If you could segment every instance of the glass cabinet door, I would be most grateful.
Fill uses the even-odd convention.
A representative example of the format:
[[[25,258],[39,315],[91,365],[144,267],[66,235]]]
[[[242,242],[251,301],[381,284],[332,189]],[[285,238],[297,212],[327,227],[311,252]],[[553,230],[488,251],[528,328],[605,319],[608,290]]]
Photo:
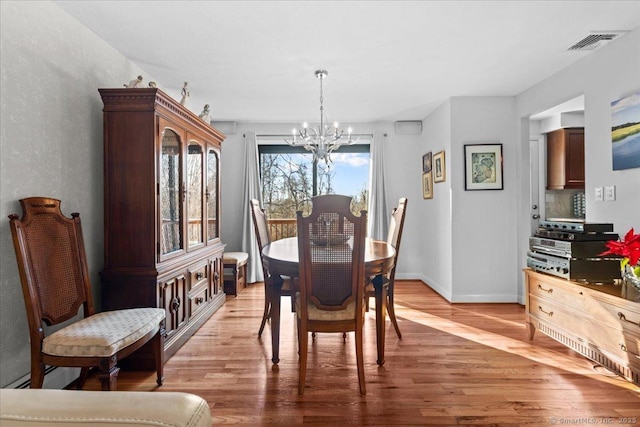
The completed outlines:
[[[190,139],[187,152],[187,228],[188,248],[190,249],[204,243],[204,237],[203,220],[204,216],[203,193],[204,147],[197,141]]]
[[[183,249],[182,226],[182,193],[181,189],[182,159],[181,141],[179,135],[171,129],[165,129],[162,135],[160,165],[160,187],[159,191],[160,207],[160,254],[163,255]]]
[[[207,215],[207,239],[210,241],[219,238],[218,217],[218,182],[219,158],[217,153],[213,148],[209,148],[207,154],[207,168],[206,191]]]

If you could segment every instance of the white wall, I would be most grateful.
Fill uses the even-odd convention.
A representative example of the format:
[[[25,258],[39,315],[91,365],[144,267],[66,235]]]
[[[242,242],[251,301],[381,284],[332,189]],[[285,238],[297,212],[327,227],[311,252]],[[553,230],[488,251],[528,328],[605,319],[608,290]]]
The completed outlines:
[[[98,303],[100,284],[98,274],[103,264],[103,200],[102,103],[97,89],[101,87],[119,87],[139,74],[149,76],[51,2],[2,2],[0,6],[1,55],[0,62],[1,86],[0,177],[0,282],[0,386],[6,386],[29,372],[30,356],[28,330],[21,288],[7,216],[13,213],[21,214],[19,199],[34,196],[49,196],[62,200],[62,210],[67,215],[74,211],[81,214],[90,273]],[[59,387],[69,382],[60,383],[51,385]]]
[[[416,201],[418,205],[418,214],[421,219],[421,223],[417,229],[409,229],[413,232],[418,232],[420,236],[419,246],[409,248],[405,245],[403,255],[407,252],[417,252],[421,254],[421,268],[420,275],[415,277],[421,279],[445,298],[451,300],[453,293],[452,271],[453,261],[453,240],[452,182],[462,170],[454,159],[451,147],[452,122],[451,117],[451,101],[447,100],[423,121],[423,133],[421,146],[417,154],[421,155],[429,151],[433,154],[440,151],[445,151],[445,181],[440,183],[434,183],[433,192],[433,199],[423,199],[421,195]]]
[[[453,287],[452,302],[516,302],[518,293],[516,283],[513,279],[516,272],[516,219],[515,215],[517,187],[516,174],[516,153],[518,142],[514,111],[515,101],[513,97],[484,97],[468,98],[452,98],[452,162],[457,166],[452,177],[453,207],[453,235]],[[503,159],[503,190],[464,191],[464,143],[501,143]]]
[[[421,210],[423,219],[421,234],[424,244],[419,248],[425,255],[422,274],[423,280],[450,302],[516,302],[518,293],[517,284],[513,279],[516,267],[515,211],[516,177],[516,146],[518,141],[514,119],[514,97],[453,97],[424,120],[425,136],[424,151],[439,151],[445,149],[447,175],[445,183],[434,184],[434,199],[423,201]],[[464,144],[503,143],[503,190],[477,191],[465,191],[464,176]]]

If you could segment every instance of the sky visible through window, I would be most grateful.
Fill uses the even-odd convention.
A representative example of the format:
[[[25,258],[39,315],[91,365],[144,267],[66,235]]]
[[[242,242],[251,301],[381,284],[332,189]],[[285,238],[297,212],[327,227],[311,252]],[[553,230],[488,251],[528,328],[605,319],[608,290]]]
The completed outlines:
[[[340,153],[338,151],[332,154],[332,162],[330,167],[332,172],[336,172],[333,182],[335,193],[352,196],[360,193],[363,189],[368,190],[369,184],[369,173],[370,157],[369,153]]]

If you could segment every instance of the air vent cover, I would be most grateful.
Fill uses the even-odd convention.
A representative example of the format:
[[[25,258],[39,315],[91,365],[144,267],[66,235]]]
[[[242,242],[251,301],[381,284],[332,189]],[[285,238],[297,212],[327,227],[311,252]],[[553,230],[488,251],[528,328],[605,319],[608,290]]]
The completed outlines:
[[[593,32],[576,43],[567,50],[582,50],[591,51],[597,49],[619,37],[626,33],[626,31],[600,31],[596,32]]]

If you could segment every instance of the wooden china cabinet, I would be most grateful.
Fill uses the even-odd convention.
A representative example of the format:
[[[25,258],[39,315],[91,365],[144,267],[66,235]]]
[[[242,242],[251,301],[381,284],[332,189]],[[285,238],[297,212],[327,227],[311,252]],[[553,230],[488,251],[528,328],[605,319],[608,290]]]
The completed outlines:
[[[99,89],[104,105],[104,268],[101,274],[104,310],[135,307],[160,307],[166,310],[165,360],[175,353],[194,332],[224,303],[222,258],[224,246],[220,239],[220,151],[224,135],[160,90],[153,88],[138,89]],[[143,351],[140,366],[146,364]]]

